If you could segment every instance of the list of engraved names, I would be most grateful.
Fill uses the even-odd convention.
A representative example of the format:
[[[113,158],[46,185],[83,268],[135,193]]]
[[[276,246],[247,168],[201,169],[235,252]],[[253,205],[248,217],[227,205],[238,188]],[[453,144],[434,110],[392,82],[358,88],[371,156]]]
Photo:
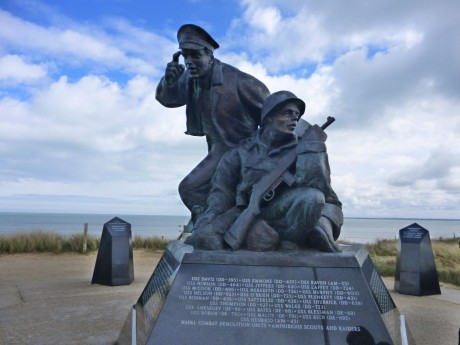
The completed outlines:
[[[179,323],[184,326],[227,327],[278,328],[300,330],[323,330],[348,332],[353,331],[359,331],[359,327],[352,326],[355,317],[363,306],[359,291],[347,281],[323,280],[295,280],[222,277],[192,276],[182,286],[178,298],[182,301],[181,305],[185,310],[181,314],[185,316]]]

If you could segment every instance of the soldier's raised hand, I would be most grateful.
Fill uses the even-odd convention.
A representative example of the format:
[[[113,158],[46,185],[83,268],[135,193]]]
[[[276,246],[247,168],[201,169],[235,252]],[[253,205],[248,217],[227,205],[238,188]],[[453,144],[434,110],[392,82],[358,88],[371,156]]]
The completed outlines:
[[[170,85],[175,83],[180,77],[183,73],[185,69],[185,66],[179,63],[179,56],[181,55],[181,51],[177,51],[177,52],[173,54],[173,56],[172,61],[168,63],[166,68],[165,75],[165,80],[166,84]]]

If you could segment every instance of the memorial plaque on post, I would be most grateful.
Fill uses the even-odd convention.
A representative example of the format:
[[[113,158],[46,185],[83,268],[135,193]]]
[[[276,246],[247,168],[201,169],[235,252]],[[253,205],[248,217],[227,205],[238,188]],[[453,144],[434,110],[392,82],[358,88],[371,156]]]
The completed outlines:
[[[428,295],[441,294],[438,276],[429,234],[429,231],[417,224],[416,222],[404,228],[399,230],[398,253],[397,264],[395,278],[395,290],[402,294],[421,296]]]
[[[104,224],[97,257],[91,284],[96,284],[116,286],[121,285],[129,285],[134,279],[131,225],[118,217],[116,217]]]
[[[170,244],[162,260],[170,263],[167,270],[157,268],[136,305],[137,321],[137,344],[164,345],[188,344],[193,345],[219,344],[224,345],[246,344],[257,345],[284,345],[377,344],[382,345],[401,344],[399,313],[389,293],[377,272],[364,246],[345,247],[342,253],[321,253],[313,251],[260,253],[240,250],[237,254],[230,251],[193,251],[192,247],[182,244]],[[117,344],[129,344],[129,322],[132,318],[128,317]],[[178,268],[171,252],[185,253]],[[164,291],[165,285],[174,270],[175,278],[170,286]],[[414,344],[410,332],[408,344]]]

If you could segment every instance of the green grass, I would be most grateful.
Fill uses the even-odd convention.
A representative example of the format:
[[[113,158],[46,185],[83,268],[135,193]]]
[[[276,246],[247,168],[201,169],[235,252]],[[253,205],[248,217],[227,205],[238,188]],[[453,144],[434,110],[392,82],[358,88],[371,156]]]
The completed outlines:
[[[52,232],[45,232],[38,230],[26,233],[20,233],[12,235],[0,235],[0,253],[17,253],[40,252],[50,252],[59,253],[63,251],[63,245],[62,236]]]
[[[460,286],[460,256],[459,239],[444,239],[435,239],[431,241],[436,264],[437,271],[441,282],[448,283]],[[397,240],[379,240],[377,243],[368,245],[367,248],[376,268],[380,275],[393,277],[395,276],[397,255]]]
[[[169,242],[169,240],[163,238],[155,237],[142,237],[139,235],[135,235],[134,237],[133,244],[133,248],[136,249],[140,249],[161,250],[165,250],[167,245]]]
[[[83,253],[83,234],[75,234],[68,236],[64,236],[53,232],[37,230],[31,232],[6,235],[0,235],[0,254],[48,252],[59,254],[65,252],[72,252]],[[432,240],[432,245],[439,277],[441,282],[454,284],[460,286],[460,256],[459,239],[440,239],[438,240]],[[374,244],[372,244],[366,246],[378,272],[383,276],[387,276],[394,277],[396,268],[397,250],[397,240],[380,240]],[[157,237],[142,237],[135,234],[132,244],[133,249],[145,249],[155,251],[161,251],[165,249],[170,240]],[[88,235],[87,242],[87,252],[96,251],[99,245],[99,237]]]
[[[69,236],[65,236],[49,231],[36,230],[30,232],[4,235],[0,235],[0,254],[29,253],[49,252],[58,254],[65,252],[72,252],[83,253],[83,244],[84,238],[83,234],[74,234]],[[157,237],[141,237],[136,235],[132,243],[133,249],[165,250],[169,240]],[[87,240],[87,252],[97,251],[100,241],[99,237],[88,235]]]
[[[460,251],[458,239],[450,239],[446,240],[433,241],[433,250],[435,257],[436,265],[440,280],[446,282],[460,286]]]

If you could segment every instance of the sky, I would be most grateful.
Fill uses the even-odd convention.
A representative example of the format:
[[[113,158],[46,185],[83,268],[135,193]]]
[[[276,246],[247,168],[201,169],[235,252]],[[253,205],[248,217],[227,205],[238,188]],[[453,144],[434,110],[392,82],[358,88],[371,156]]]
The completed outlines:
[[[166,109],[155,100],[155,88],[177,48],[176,33],[181,24],[192,23],[204,27],[220,45],[214,56],[262,80],[271,91],[289,90],[304,100],[307,106],[304,118],[311,123],[323,124],[328,116],[335,116],[336,122],[327,129],[327,141],[333,187],[342,202],[345,217],[444,218],[460,218],[460,39],[460,1],[396,0],[381,1],[249,0],[81,0],[77,1],[1,0],[0,5],[0,212],[46,212],[166,215],[189,215],[178,196],[177,185],[207,153],[205,138],[185,136],[185,107]]]

